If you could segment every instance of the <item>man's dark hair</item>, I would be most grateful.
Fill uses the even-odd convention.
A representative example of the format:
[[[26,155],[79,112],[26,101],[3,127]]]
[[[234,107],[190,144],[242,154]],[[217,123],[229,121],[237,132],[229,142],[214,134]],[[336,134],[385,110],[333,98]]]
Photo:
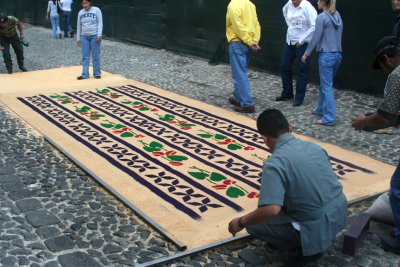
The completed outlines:
[[[289,124],[286,118],[285,117],[279,110],[275,109],[267,109],[262,112],[257,119],[257,128],[260,134],[263,135],[270,137],[275,138],[279,137],[281,134],[288,133],[289,131]]]

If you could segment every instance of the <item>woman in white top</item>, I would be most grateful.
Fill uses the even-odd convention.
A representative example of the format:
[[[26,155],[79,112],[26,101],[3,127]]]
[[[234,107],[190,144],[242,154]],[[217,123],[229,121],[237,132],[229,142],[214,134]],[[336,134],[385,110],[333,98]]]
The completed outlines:
[[[317,13],[314,7],[306,0],[289,0],[283,8],[283,15],[288,26],[284,51],[282,59],[281,68],[282,82],[283,90],[280,96],[276,97],[276,101],[282,101],[291,100],[294,98],[293,106],[300,106],[303,102],[308,82],[308,62],[302,63],[301,59],[312,37],[315,28],[315,24]],[[293,94],[292,71],[292,65],[294,60],[296,60],[298,67],[298,72],[296,86],[296,91],[295,95]]]
[[[46,16],[46,19],[47,21],[50,14],[50,18],[52,26],[52,38],[57,39],[57,35],[60,40],[62,37],[62,33],[61,35],[60,27],[59,22],[60,24],[60,19],[59,14],[57,10],[57,6],[59,6],[59,8],[61,8],[60,4],[58,0],[52,0],[48,1],[48,4]]]

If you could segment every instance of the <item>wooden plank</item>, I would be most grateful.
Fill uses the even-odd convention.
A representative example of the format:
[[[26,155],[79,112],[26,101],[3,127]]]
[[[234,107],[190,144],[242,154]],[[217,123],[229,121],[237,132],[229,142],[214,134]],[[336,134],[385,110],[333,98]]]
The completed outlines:
[[[370,223],[371,217],[368,213],[362,213],[354,218],[347,230],[344,236],[342,252],[351,256],[355,255],[362,242],[365,238],[368,232]]]

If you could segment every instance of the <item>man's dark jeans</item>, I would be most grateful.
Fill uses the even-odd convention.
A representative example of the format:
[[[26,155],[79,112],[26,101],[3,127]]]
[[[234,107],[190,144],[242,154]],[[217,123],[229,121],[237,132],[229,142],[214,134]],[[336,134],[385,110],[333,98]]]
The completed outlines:
[[[10,52],[10,44],[13,48],[17,58],[18,64],[20,68],[24,66],[24,62],[23,47],[19,37],[18,34],[13,35],[15,36],[9,38],[1,36],[0,37],[0,45],[4,47],[3,54],[4,63],[5,63],[7,70],[12,70],[12,66],[13,66],[12,60]]]
[[[282,90],[281,96],[289,98],[293,98],[292,66],[293,62],[296,59],[298,73],[297,78],[296,87],[295,100],[302,102],[305,96],[306,88],[307,84],[308,84],[309,60],[305,63],[302,62],[301,59],[308,46],[308,43],[305,43],[299,47],[296,47],[296,45],[288,45],[285,41],[285,46],[281,64],[281,71],[283,91]]]
[[[63,23],[64,33],[64,37],[68,37],[70,36],[72,32],[71,19],[71,11],[63,11],[62,14]]]

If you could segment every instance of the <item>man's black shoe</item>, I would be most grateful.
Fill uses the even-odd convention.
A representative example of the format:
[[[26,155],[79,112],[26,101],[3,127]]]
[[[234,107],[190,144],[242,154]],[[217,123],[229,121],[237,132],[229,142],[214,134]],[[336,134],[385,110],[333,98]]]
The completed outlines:
[[[25,66],[20,66],[19,69],[23,72],[27,72],[28,71]]]
[[[298,100],[294,100],[293,105],[295,107],[302,105],[303,101]]]
[[[231,95],[228,99],[228,102],[233,105],[236,106],[240,107],[240,103],[232,96]]]
[[[101,76],[94,76],[95,79],[101,79]]]
[[[7,70],[8,74],[12,74],[13,73],[12,69],[9,69]]]
[[[394,253],[400,255],[400,241],[398,240],[394,237],[388,234],[387,234],[380,237],[380,243],[382,248],[386,251]]]
[[[323,256],[323,253],[319,253],[314,255],[308,256],[304,256],[300,254],[300,255],[292,257],[288,257],[287,261],[286,262],[287,266],[294,267],[301,267],[306,265],[312,262],[314,262],[316,261]]]
[[[288,101],[293,99],[293,97],[279,96],[275,98],[275,101]]]

